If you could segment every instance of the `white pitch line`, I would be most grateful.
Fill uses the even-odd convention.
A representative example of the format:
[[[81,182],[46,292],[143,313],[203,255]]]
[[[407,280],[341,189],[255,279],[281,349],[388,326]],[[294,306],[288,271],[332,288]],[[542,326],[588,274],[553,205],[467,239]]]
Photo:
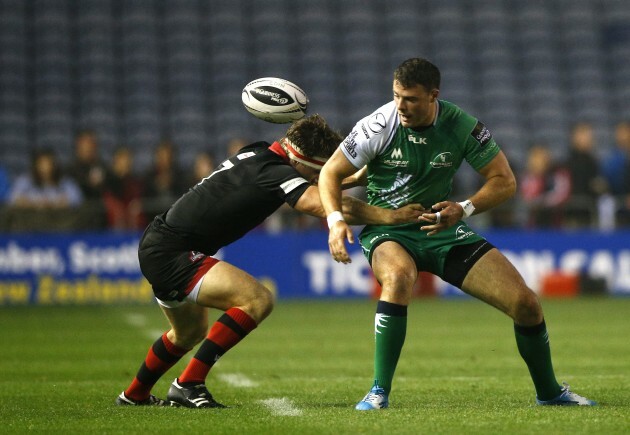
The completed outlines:
[[[237,373],[229,374],[231,373],[224,373],[222,374],[218,374],[217,377],[231,386],[239,388],[251,388],[258,387],[259,383],[252,380],[243,374]]]
[[[302,410],[298,408],[293,405],[292,401],[287,398],[283,397],[284,398],[271,398],[259,401],[271,411],[272,415],[281,416],[302,416]]]
[[[146,316],[145,316],[141,314],[133,313],[129,313],[125,315],[125,318],[128,324],[139,328],[145,327],[147,322]]]
[[[145,315],[134,313],[129,313],[125,315],[126,322],[131,326],[136,328],[139,330],[148,338],[156,339],[162,335],[165,331],[160,329],[154,328],[147,328],[148,319]]]

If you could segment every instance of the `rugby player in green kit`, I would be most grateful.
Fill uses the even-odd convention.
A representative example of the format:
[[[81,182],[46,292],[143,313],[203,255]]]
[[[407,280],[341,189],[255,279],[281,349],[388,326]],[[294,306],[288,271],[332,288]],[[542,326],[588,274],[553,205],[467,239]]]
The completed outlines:
[[[382,289],[375,316],[375,343],[374,382],[369,392],[355,407],[359,410],[387,409],[395,370],[406,336],[407,310],[418,271],[428,271],[503,312],[513,319],[517,347],[528,368],[536,390],[536,403],[540,405],[593,405],[597,403],[576,394],[557,382],[551,360],[549,340],[541,306],[536,294],[527,287],[522,277],[502,253],[465,223],[464,219],[495,207],[513,195],[516,189],[515,177],[505,156],[484,124],[449,102],[439,99],[440,73],[437,67],[425,59],[413,58],[403,62],[394,72],[393,100],[358,122],[323,168],[319,180],[320,196],[328,219],[330,253],[337,262],[351,262],[344,241],[354,242],[354,235],[341,214],[341,181],[356,172],[366,184],[369,204],[395,209],[409,203],[419,203],[431,210],[420,217],[422,223],[391,226],[367,225],[359,236],[362,248]],[[455,202],[449,199],[453,177],[465,159],[485,180],[480,189],[465,201]]]

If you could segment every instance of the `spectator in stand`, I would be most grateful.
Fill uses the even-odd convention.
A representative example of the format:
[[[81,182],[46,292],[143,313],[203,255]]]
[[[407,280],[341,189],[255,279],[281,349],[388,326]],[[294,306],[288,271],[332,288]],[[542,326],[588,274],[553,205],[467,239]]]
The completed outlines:
[[[616,204],[617,211],[616,216],[617,226],[626,226],[630,225],[630,120],[619,121],[615,128],[615,147],[603,162],[602,167],[602,173],[606,180],[608,189],[608,193],[614,197],[613,204]]]
[[[526,208],[526,226],[530,228],[543,228],[558,227],[563,224],[564,206],[570,197],[571,189],[570,174],[566,169],[556,165],[546,144],[539,143],[534,145],[529,149],[525,170],[519,183],[520,193]]]
[[[599,171],[599,162],[594,151],[595,138],[592,124],[585,122],[579,122],[572,127],[570,138],[570,146],[566,166],[571,176],[571,196],[567,205],[565,224],[572,226],[589,226],[593,224],[597,207],[597,199],[606,189],[605,181]]]
[[[140,178],[135,176],[133,172],[133,152],[127,147],[121,146],[114,152],[103,196],[106,212],[108,227],[117,230],[137,230],[142,229],[148,224],[144,215],[142,205],[143,186]]]
[[[154,151],[153,165],[144,178],[143,183],[145,187],[145,211],[150,218],[166,210],[171,205],[173,201],[186,192],[189,187],[183,172],[178,165],[175,146],[169,140],[164,140],[157,145]]]
[[[215,168],[215,162],[214,158],[212,154],[206,151],[203,151],[198,153],[195,157],[193,164],[193,176],[189,184],[191,187],[209,175]]]
[[[75,152],[73,161],[68,169],[68,174],[78,183],[83,195],[86,200],[101,200],[105,181],[107,177],[107,168],[100,156],[98,139],[95,131],[87,129],[78,132],[75,137]]]
[[[31,171],[18,177],[10,190],[9,203],[13,208],[32,209],[58,209],[78,206],[82,203],[83,197],[81,190],[75,181],[69,177],[64,177],[55,153],[50,149],[43,149],[34,151],[31,162]]]
[[[610,193],[616,196],[630,193],[630,187],[625,178],[630,164],[630,121],[621,121],[616,125],[615,132],[615,147],[603,162],[602,167],[602,173],[606,180]]]

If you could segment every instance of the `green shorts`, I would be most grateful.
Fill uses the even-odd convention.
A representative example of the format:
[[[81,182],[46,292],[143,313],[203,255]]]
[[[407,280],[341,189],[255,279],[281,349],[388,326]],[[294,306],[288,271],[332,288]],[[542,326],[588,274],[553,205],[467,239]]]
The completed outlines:
[[[468,227],[463,221],[459,221],[457,224],[432,236],[427,236],[427,232],[419,229],[421,224],[410,224],[398,226],[391,226],[369,225],[364,228],[359,237],[363,252],[370,264],[374,250],[381,243],[387,241],[393,241],[401,245],[411,255],[419,271],[427,271],[445,279],[445,264],[449,253],[454,246],[473,245],[484,246],[480,250],[476,249],[472,254],[476,256],[475,261],[484,253],[494,247]]]

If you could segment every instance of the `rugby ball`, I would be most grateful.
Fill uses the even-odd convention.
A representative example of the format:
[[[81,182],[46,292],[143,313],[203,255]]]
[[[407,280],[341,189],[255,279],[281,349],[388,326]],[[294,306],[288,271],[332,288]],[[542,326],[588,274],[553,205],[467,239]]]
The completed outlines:
[[[258,118],[271,123],[289,123],[304,117],[306,113],[309,101],[305,92],[299,87],[290,81],[280,78],[267,77],[257,79],[252,81],[245,86],[242,92],[242,101],[246,109],[252,114]]]

